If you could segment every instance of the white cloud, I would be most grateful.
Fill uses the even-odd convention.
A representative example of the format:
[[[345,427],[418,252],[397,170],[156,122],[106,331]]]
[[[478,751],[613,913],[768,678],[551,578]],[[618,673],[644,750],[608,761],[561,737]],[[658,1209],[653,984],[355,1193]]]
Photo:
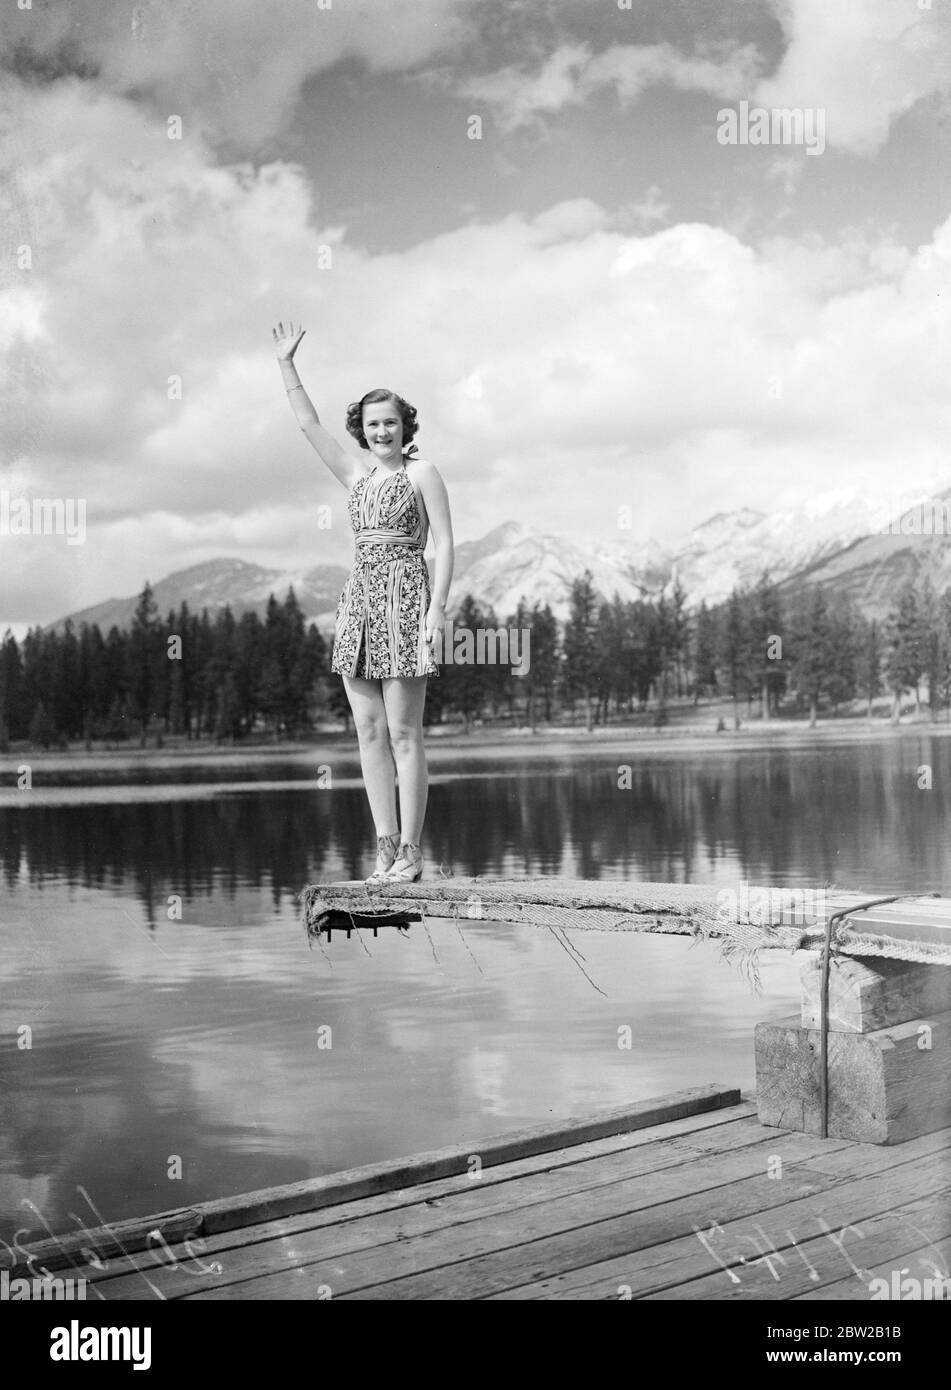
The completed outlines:
[[[818,108],[826,111],[829,147],[864,156],[873,154],[887,141],[893,122],[921,100],[951,87],[951,9],[938,0],[926,8],[911,0],[772,0],[786,33],[787,47],[777,72],[759,83],[754,101],[768,107]]]
[[[728,97],[747,90],[757,77],[759,58],[752,45],[686,56],[667,43],[652,45],[612,45],[596,55],[586,43],[562,44],[533,71],[517,64],[461,82],[459,94],[489,106],[500,129],[510,131],[571,106],[584,104],[602,89],[612,89],[622,105],[631,105],[650,87],[670,85],[682,90],[698,90]]]
[[[527,123],[540,114],[558,111],[567,105],[579,104],[582,100],[581,77],[591,60],[591,50],[586,44],[564,44],[547,58],[533,74],[513,64],[493,73],[476,76],[460,84],[460,95],[489,105],[501,129],[510,130]]]
[[[0,17],[0,42],[8,54],[18,46],[57,70],[94,70],[99,86],[114,93],[148,95],[159,112],[181,115],[207,135],[251,147],[267,142],[283,125],[307,76],[326,71],[345,58],[359,59],[373,72],[405,71],[458,46],[469,29],[464,0],[417,0],[396,6],[391,0],[340,0],[329,5],[313,0],[143,0],[133,6],[92,0],[70,0],[69,5],[38,6],[27,12],[8,4]]]
[[[618,212],[618,221],[624,225],[629,224],[638,230],[648,230],[667,221],[670,211],[670,204],[663,197],[661,188],[655,184],[649,186],[642,196],[623,205]]]
[[[611,530],[618,501],[634,501],[641,530],[664,541],[715,511],[744,504],[768,509],[779,479],[805,499],[832,486],[893,489],[897,470],[908,488],[943,468],[949,421],[944,312],[951,279],[951,221],[915,257],[886,239],[855,236],[839,245],[779,238],[756,250],[725,230],[694,222],[634,236],[590,199],[570,199],[532,220],[519,215],[457,229],[403,251],[372,256],[351,243],[343,229],[313,226],[314,201],[302,171],[286,164],[218,167],[200,141],[168,142],[137,107],[74,80],[15,97],[28,110],[32,150],[25,211],[9,194],[20,162],[13,136],[0,145],[0,188],[7,189],[6,226],[35,238],[34,266],[0,287],[0,381],[15,407],[4,412],[6,458],[18,458],[16,478],[0,470],[0,486],[87,499],[87,544],[71,548],[52,536],[16,546],[0,537],[1,621],[45,620],[216,554],[238,553],[262,563],[298,568],[350,556],[342,492],[302,439],[286,402],[268,336],[274,318],[294,315],[309,328],[300,352],[301,372],[328,426],[342,436],[345,405],[373,384],[401,389],[421,410],[420,448],[437,462],[449,483],[459,539],[475,537],[511,516],[578,535]],[[315,528],[317,506],[336,507],[332,532]],[[183,377],[183,401],[167,399],[170,374]],[[318,270],[320,246],[332,246],[332,270]]]
[[[752,44],[712,47],[687,54],[668,44],[614,44],[597,53],[587,43],[563,43],[536,65],[515,64],[463,81],[459,94],[488,105],[499,128],[505,132],[542,123],[545,117],[588,102],[601,91],[612,90],[623,105],[635,103],[648,89],[662,86],[709,93],[731,101],[746,99],[765,107],[822,109],[826,114],[829,147],[856,155],[873,155],[887,140],[893,122],[924,98],[951,89],[951,9],[941,0],[926,7],[910,0],[770,0],[784,30],[786,47],[776,72],[763,75],[764,58]]]

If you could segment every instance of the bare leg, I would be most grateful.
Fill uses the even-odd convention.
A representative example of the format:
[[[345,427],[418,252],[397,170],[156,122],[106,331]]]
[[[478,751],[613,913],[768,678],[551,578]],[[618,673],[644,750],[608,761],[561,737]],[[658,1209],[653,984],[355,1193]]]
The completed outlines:
[[[403,843],[418,845],[421,839],[428,794],[428,777],[423,738],[423,716],[427,677],[389,678],[382,681],[382,694],[390,740],[398,774],[401,835]]]
[[[398,834],[394,775],[395,766],[387,728],[387,716],[381,681],[343,676],[344,684],[352,712],[358,739],[364,782],[378,837]]]

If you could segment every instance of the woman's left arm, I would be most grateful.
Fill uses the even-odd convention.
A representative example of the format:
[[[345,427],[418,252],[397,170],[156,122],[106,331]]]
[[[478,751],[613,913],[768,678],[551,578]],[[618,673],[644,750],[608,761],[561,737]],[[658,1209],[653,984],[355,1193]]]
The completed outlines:
[[[420,460],[415,471],[415,480],[424,504],[435,545],[435,570],[431,603],[426,622],[427,639],[431,640],[437,630],[442,629],[454,565],[454,547],[451,517],[448,496],[443,480],[433,464]]]

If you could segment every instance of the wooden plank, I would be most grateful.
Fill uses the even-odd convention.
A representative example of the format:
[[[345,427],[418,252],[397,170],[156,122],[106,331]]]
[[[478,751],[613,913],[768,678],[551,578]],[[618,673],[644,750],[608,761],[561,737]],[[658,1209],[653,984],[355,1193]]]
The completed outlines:
[[[899,921],[927,920],[940,923],[948,920],[951,915],[951,898],[923,896],[903,899],[895,903],[879,905],[854,914],[857,919],[867,916],[886,921],[892,920]]]
[[[830,1032],[828,1040],[829,1134],[862,1142],[893,1144],[951,1124],[951,1011],[866,1033]],[[821,1041],[818,1030],[801,1028],[796,1018],[756,1025],[754,1039],[759,1120],[765,1125],[819,1134],[821,1127],[820,1053]]]
[[[890,1255],[870,1268],[863,1280],[841,1280],[818,1291],[810,1290],[796,1297],[796,1301],[809,1301],[819,1297],[826,1301],[850,1300],[885,1302],[893,1301],[897,1292],[899,1301],[948,1301],[951,1297],[951,1236],[945,1236],[897,1256]],[[871,1280],[882,1280],[886,1287],[871,1284]]]
[[[548,1279],[517,1286],[490,1296],[506,1301],[621,1298],[718,1301],[793,1299],[814,1289],[816,1299],[840,1284],[851,1291],[840,1296],[863,1297],[864,1284],[854,1270],[882,1255],[885,1259],[919,1239],[938,1239],[951,1230],[951,1207],[947,1192],[933,1192],[935,1156],[917,1161],[914,1178],[905,1175],[911,1189],[926,1193],[885,1212],[865,1215],[867,1200],[856,1202],[848,1183],[826,1195],[824,1211],[809,1211],[807,1201],[792,1207],[717,1225],[613,1260],[600,1260]],[[866,1181],[863,1191],[875,1193]]]
[[[790,1232],[798,1244],[822,1235],[844,1270],[848,1267],[826,1233],[830,1230],[838,1237],[845,1225],[869,1219],[885,1211],[918,1200],[931,1200],[946,1177],[949,1154],[947,1146],[943,1152],[920,1155],[909,1165],[902,1165],[902,1192],[890,1188],[882,1200],[883,1175],[873,1173],[838,1182],[818,1193],[790,1195],[788,1182],[773,1182],[772,1187],[785,1189],[787,1201],[741,1212],[733,1201],[700,1213],[671,1211],[672,1223],[655,1242],[652,1229],[633,1239],[629,1250],[591,1243],[592,1247],[537,1249],[534,1270],[525,1262],[526,1279],[514,1279],[510,1268],[496,1290],[480,1296],[538,1299],[618,1297],[622,1285],[629,1297],[638,1298],[711,1275],[720,1280],[719,1297],[744,1298],[749,1275],[737,1264],[737,1253],[752,1257]],[[732,1266],[731,1275],[721,1270],[720,1260]],[[876,1149],[881,1156],[897,1151]],[[919,1143],[934,1141],[930,1135]]]
[[[760,1185],[767,1169],[768,1145],[623,1178],[594,1190],[543,1199],[528,1206],[511,1208],[428,1233],[303,1265],[281,1278],[270,1275],[245,1283],[208,1290],[208,1297],[306,1297],[315,1284],[330,1285],[334,1296],[389,1297],[390,1293],[367,1292],[377,1286],[389,1288],[392,1281],[420,1281],[427,1291],[412,1297],[442,1297],[438,1290],[447,1274],[446,1267],[477,1266],[483,1258],[504,1265],[532,1258],[535,1245],[553,1237],[573,1238],[580,1232],[586,1241],[609,1235],[616,1220],[640,1230],[668,1222],[666,1204],[687,1201],[707,1210],[724,1202],[736,1188],[758,1207]],[[784,1149],[791,1163],[805,1163],[814,1153],[836,1147],[836,1143],[802,1135],[785,1136]],[[821,1174],[814,1187],[831,1186],[837,1179]],[[774,1190],[784,1184],[766,1184],[774,1201],[781,1200]],[[850,1160],[853,1145],[839,1145]]]
[[[850,916],[838,924],[837,931],[872,936],[885,936],[910,943],[925,942],[945,947],[951,947],[951,903],[943,898],[940,912],[924,912],[907,909],[904,904],[871,909]]]
[[[823,1290],[842,1281],[842,1274],[848,1269],[851,1298],[868,1298],[867,1281],[868,1266],[884,1261],[899,1267],[905,1263],[904,1252],[923,1240],[951,1238],[951,1205],[946,1194],[930,1196],[833,1231],[834,1239],[826,1232],[793,1244],[784,1231],[764,1238],[751,1227],[744,1236],[744,1245],[734,1247],[745,1250],[745,1262],[731,1264],[741,1282],[734,1285],[722,1271],[644,1296],[645,1300],[741,1299],[746,1300],[792,1299],[808,1293],[821,1298]]]
[[[720,1225],[778,1208],[784,1223],[827,1217],[831,1226],[875,1214],[895,1204],[931,1194],[947,1172],[948,1146],[946,1137],[939,1153],[898,1165],[902,1173],[900,1194],[883,1181],[896,1151],[873,1146],[844,1145],[836,1155],[828,1154],[827,1163],[838,1157],[842,1171],[837,1178],[813,1173],[804,1165],[793,1176],[800,1181],[797,1199],[790,1200],[791,1181],[773,1181],[763,1176],[727,1183],[717,1191],[701,1191],[666,1201],[633,1205],[580,1225],[545,1236],[536,1232],[515,1244],[496,1241],[494,1248],[481,1249],[473,1230],[463,1259],[458,1251],[434,1250],[421,1260],[422,1251],[403,1250],[405,1273],[392,1276],[389,1268],[359,1267],[323,1271],[324,1280],[334,1289],[334,1298],[401,1299],[483,1298],[497,1292],[616,1256],[627,1257],[631,1278],[637,1279],[635,1251],[646,1251],[648,1269],[640,1291],[650,1292],[664,1276],[650,1247],[663,1245],[680,1232],[709,1264],[695,1232],[716,1220]],[[259,1284],[263,1296],[305,1297],[310,1280],[301,1273],[291,1290],[267,1293],[265,1280]],[[940,1144],[937,1135],[911,1142],[915,1147]],[[854,1178],[855,1169],[864,1170],[862,1179]],[[414,1255],[421,1268],[411,1269]]]
[[[412,1237],[461,1228],[466,1223],[549,1203],[558,1196],[594,1194],[619,1182],[645,1176],[660,1168],[685,1167],[689,1187],[689,1172],[703,1155],[690,1134],[683,1139],[667,1140],[632,1151],[628,1149],[583,1163],[534,1173],[486,1188],[480,1179],[455,1178],[455,1189],[440,1200],[418,1198],[412,1206],[341,1221],[324,1228],[298,1231],[293,1237],[229,1249],[218,1257],[223,1267],[220,1274],[189,1279],[186,1286],[170,1272],[154,1276],[163,1291],[174,1297],[267,1276],[292,1266],[356,1255],[362,1251],[378,1252],[389,1243],[404,1243]],[[763,1128],[753,1120],[732,1128],[741,1132],[731,1135],[737,1150],[753,1149],[765,1143]],[[138,1282],[133,1278],[110,1284],[109,1297],[138,1296]],[[749,1166],[763,1168],[766,1158],[752,1159]]]
[[[11,1277],[29,1277],[34,1273],[72,1268],[86,1272],[91,1254],[101,1261],[154,1248],[163,1241],[170,1245],[180,1243],[197,1235],[201,1227],[201,1212],[196,1208],[188,1208],[151,1217],[133,1218],[85,1231],[69,1232],[23,1245],[26,1253],[20,1253],[10,1273]]]
[[[550,1154],[542,1153],[484,1170],[478,1184],[482,1190],[525,1176],[573,1168],[591,1160],[684,1136],[695,1154],[705,1145],[726,1148],[762,1141],[764,1131],[757,1121],[755,1102],[742,1101],[736,1106],[669,1121],[643,1129],[567,1147]],[[421,1183],[340,1204],[199,1237],[191,1242],[194,1252],[206,1261],[244,1246],[295,1235],[302,1231],[322,1229],[363,1218],[452,1197],[472,1187],[467,1177],[458,1176]],[[138,1271],[138,1263],[120,1258],[109,1259],[103,1268],[85,1267],[81,1273],[93,1282],[102,1282]],[[165,1258],[199,1266],[183,1244],[171,1242]],[[162,1287],[167,1282],[160,1268],[152,1275]],[[173,1289],[182,1282],[180,1278],[167,1280]],[[716,1130],[718,1137],[708,1137],[707,1130]]]
[[[834,1031],[869,1032],[929,1015],[951,1010],[951,967],[915,963],[885,958],[842,957],[832,960],[829,981],[828,1027]],[[821,969],[818,955],[810,954],[801,966],[801,1027],[820,1028]]]

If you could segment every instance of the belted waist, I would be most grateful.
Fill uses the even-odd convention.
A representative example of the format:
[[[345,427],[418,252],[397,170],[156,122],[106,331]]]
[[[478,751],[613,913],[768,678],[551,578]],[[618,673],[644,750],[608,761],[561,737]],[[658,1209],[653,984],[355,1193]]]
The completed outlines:
[[[397,545],[410,548],[421,549],[418,539],[401,531],[391,530],[383,528],[363,528],[355,534],[355,543],[358,549],[363,546],[378,544]]]

